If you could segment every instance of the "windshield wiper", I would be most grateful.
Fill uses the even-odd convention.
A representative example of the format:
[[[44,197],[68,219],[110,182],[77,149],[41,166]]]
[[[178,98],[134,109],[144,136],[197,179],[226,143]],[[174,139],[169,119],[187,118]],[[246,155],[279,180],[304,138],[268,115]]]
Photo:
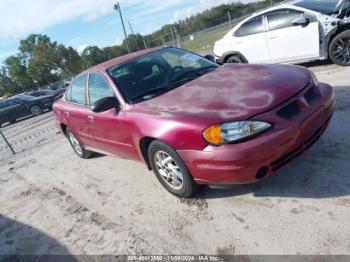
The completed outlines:
[[[187,71],[179,76],[165,83],[164,85],[146,90],[133,98],[129,101],[135,102],[139,101],[139,100],[144,98],[147,96],[152,96],[149,98],[153,98],[153,97],[164,93],[181,85],[191,81],[204,74],[203,72],[205,72],[209,69],[213,68],[217,68],[217,66],[213,65],[201,68]],[[184,77],[188,75],[190,76],[186,77]]]
[[[140,101],[138,100],[142,99],[147,96],[152,96],[149,98],[152,98],[158,95],[162,94],[171,90],[187,82],[194,80],[197,77],[187,77],[189,78],[184,78],[179,80],[173,81],[168,82],[161,86],[154,88],[148,89],[134,97],[135,98],[130,99],[130,101],[135,102]]]
[[[215,68],[215,69],[219,66],[211,65],[209,66],[195,69],[187,70],[181,74],[172,79],[170,79],[168,83],[173,83],[179,81],[181,81],[183,77],[184,79],[185,80],[191,78],[191,80],[195,79],[197,77],[201,76],[206,73],[209,69]],[[190,77],[187,77],[188,76]]]
[[[133,102],[138,101],[138,100],[147,96],[153,95],[154,93],[154,95],[162,93],[166,91],[164,87],[165,86],[161,86],[161,87],[152,88],[144,91],[144,92],[141,93],[129,100]]]

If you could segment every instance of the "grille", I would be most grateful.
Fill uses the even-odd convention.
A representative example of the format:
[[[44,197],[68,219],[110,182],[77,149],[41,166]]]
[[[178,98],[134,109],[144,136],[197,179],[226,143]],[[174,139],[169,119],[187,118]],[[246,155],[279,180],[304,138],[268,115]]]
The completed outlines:
[[[295,101],[283,108],[277,112],[277,115],[283,118],[289,119],[290,118],[297,115],[301,110],[299,106],[296,101]]]
[[[316,94],[315,95],[315,90],[316,89],[312,88],[310,89],[306,92],[304,96],[307,102],[309,103],[314,99]]]

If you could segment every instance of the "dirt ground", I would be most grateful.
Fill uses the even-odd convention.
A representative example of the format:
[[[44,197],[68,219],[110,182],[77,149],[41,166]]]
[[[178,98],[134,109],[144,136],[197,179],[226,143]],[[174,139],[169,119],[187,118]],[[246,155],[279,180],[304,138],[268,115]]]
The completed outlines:
[[[350,68],[316,64],[309,65],[322,81],[329,82],[335,87],[337,99],[336,112],[329,128],[321,139],[306,153],[277,172],[275,176],[261,182],[250,185],[204,188],[194,199],[180,200],[167,193],[159,184],[154,176],[142,164],[100,155],[90,160],[82,160],[75,156],[66,139],[58,135],[52,120],[52,112],[38,118],[32,118],[2,129],[19,150],[26,140],[30,149],[10,157],[3,145],[0,151],[0,240],[0,254],[78,254],[82,255],[113,254],[206,254],[217,255],[240,254],[350,254],[350,82]],[[37,135],[31,138],[26,137],[26,131]],[[42,131],[41,137],[37,132],[38,125]]]

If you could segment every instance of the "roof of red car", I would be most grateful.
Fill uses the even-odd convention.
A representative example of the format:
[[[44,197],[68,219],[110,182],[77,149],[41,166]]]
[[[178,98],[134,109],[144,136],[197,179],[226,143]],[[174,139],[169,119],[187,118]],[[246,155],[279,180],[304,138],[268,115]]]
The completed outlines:
[[[98,71],[105,70],[114,66],[128,61],[133,59],[161,49],[163,49],[158,47],[159,48],[155,48],[147,49],[121,56],[107,61],[90,68],[85,70],[81,74],[87,73],[93,71]]]

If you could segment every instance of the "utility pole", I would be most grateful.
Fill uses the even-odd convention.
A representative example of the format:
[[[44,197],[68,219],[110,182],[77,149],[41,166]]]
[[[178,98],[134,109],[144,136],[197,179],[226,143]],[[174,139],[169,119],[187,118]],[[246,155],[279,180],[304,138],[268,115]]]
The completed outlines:
[[[121,8],[119,2],[116,2],[118,3],[114,5],[114,10],[118,11],[119,13],[122,25],[125,37],[126,44],[128,52],[129,53],[130,53],[130,49],[129,45],[126,31],[123,18]]]
[[[138,41],[137,42],[137,37],[134,32],[133,28],[130,21],[128,21],[129,26],[133,37],[134,39],[135,45],[137,49],[138,50],[139,50]]]

